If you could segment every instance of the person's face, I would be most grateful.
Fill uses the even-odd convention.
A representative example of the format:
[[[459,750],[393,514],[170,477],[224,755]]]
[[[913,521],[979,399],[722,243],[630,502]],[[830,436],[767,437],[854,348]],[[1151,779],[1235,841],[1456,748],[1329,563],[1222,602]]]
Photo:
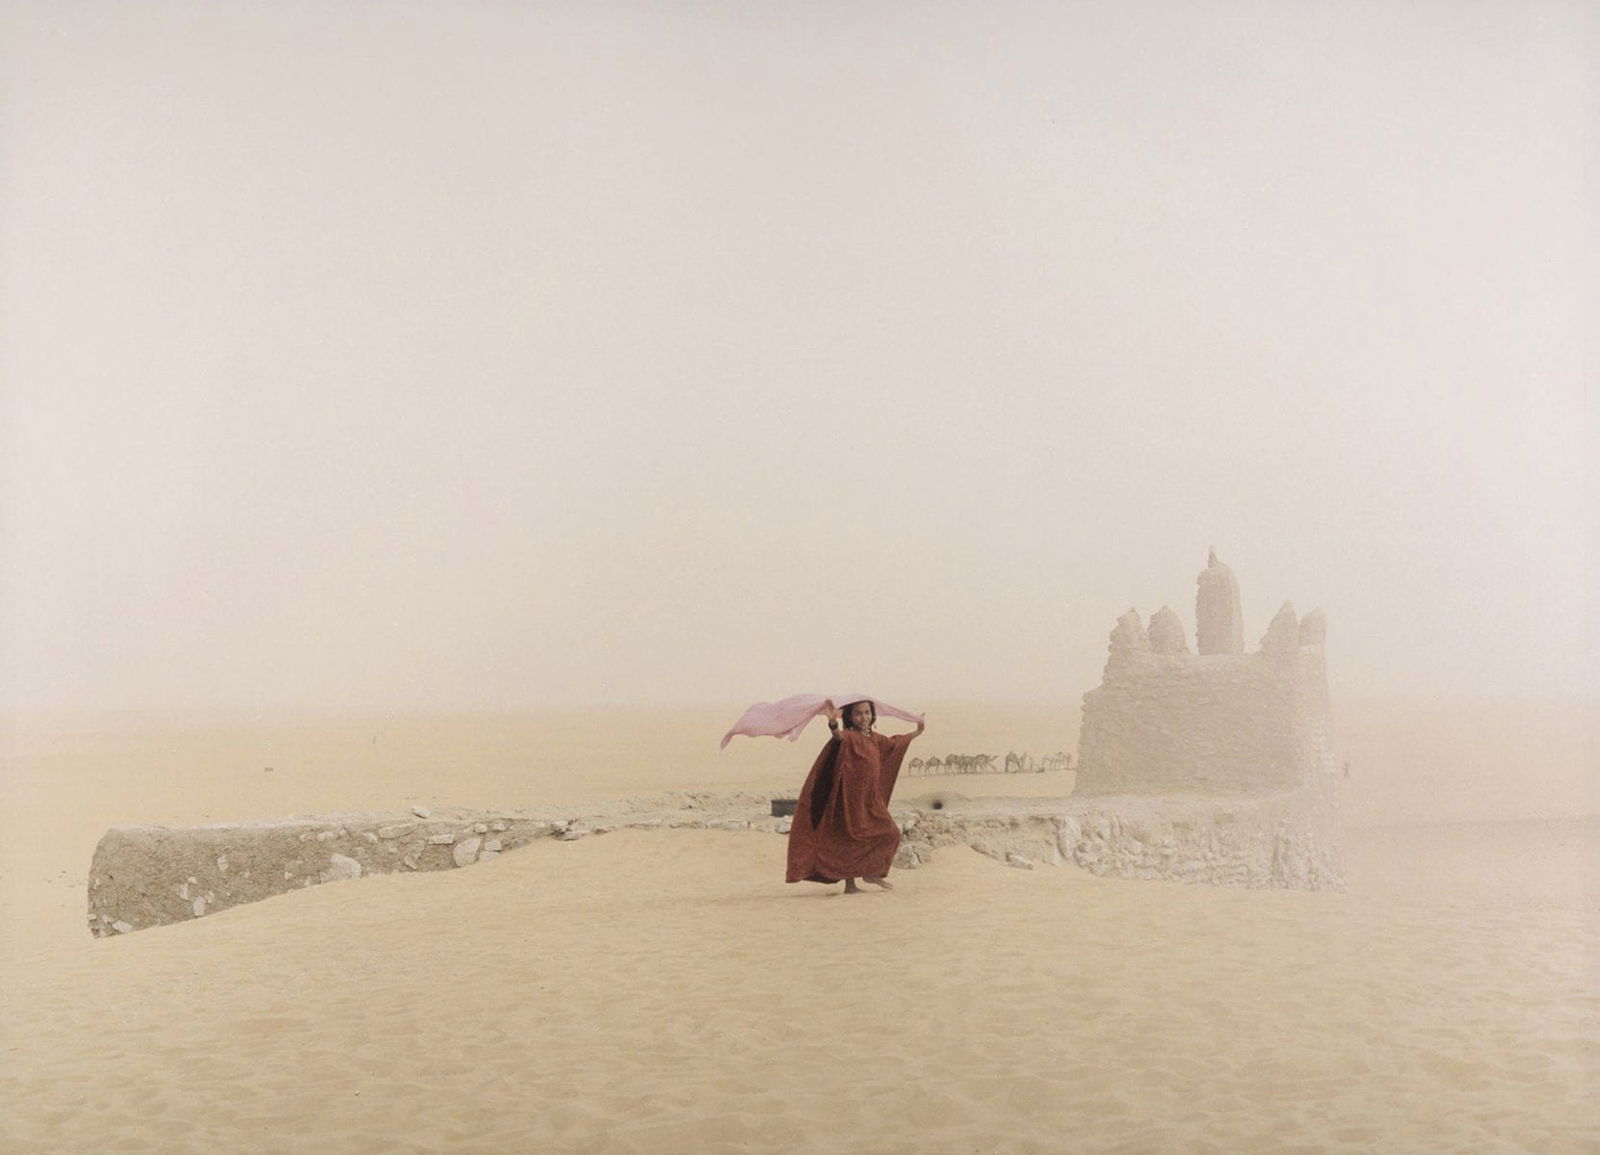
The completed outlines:
[[[873,711],[869,702],[857,702],[849,708],[847,719],[853,729],[864,731],[869,728],[873,720]]]

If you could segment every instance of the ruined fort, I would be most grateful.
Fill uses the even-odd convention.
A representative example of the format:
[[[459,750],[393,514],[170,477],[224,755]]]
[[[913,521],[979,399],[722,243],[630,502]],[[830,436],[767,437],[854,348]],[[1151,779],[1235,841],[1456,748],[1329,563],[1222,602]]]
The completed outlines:
[[[1133,608],[1113,628],[1102,684],[1084,696],[1077,795],[1255,794],[1297,790],[1318,784],[1336,768],[1329,735],[1329,709],[1325,657],[1326,623],[1320,609],[1299,618],[1287,602],[1271,621],[1257,651],[1244,652],[1239,583],[1213,551],[1197,582],[1195,652],[1190,652],[1181,619],[1166,605],[1151,615],[1147,626]]]
[[[1238,582],[1214,554],[1198,582],[1195,653],[1176,614],[1164,606],[1145,623],[1133,609],[1115,623],[1102,684],[1085,695],[1076,787],[1069,798],[966,797],[946,791],[890,803],[903,834],[895,866],[914,869],[941,847],[965,845],[1015,867],[1071,864],[1098,875],[1240,887],[1316,890],[1343,888],[1342,830],[1329,734],[1324,619],[1318,610],[1299,618],[1288,603],[1275,615],[1257,651],[1245,653]],[[765,793],[668,793],[543,811],[442,809],[341,814],[184,828],[122,827],[107,831],[93,855],[88,896],[90,932],[102,938],[184,920],[307,887],[379,874],[455,869],[480,864],[540,839],[572,840],[624,828],[676,827],[786,834],[790,820],[771,814]]]

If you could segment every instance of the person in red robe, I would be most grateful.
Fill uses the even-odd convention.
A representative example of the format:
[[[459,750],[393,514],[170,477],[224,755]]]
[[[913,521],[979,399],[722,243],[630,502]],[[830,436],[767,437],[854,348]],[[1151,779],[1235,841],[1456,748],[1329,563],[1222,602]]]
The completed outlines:
[[[914,732],[888,737],[874,732],[875,710],[870,700],[848,704],[842,714],[829,703],[826,711],[833,736],[818,756],[799,795],[788,838],[787,882],[845,883],[845,893],[858,893],[857,878],[887,890],[892,888],[886,879],[900,841],[900,829],[887,806],[910,742],[925,730],[921,721]]]

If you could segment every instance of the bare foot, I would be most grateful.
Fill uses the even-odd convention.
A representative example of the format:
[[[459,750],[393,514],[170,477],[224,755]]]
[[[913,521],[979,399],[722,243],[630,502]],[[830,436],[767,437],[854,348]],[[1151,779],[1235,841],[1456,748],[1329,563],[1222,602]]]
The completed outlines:
[[[854,879],[846,879],[843,894],[856,894],[861,893],[860,889],[857,887]]]
[[[886,878],[871,876],[863,876],[863,881],[871,884],[885,890],[892,890],[893,886],[888,882]]]

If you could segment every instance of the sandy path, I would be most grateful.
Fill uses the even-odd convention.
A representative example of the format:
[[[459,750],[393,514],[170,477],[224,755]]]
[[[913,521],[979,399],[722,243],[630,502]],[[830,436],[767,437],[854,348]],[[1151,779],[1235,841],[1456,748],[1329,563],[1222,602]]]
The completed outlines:
[[[9,990],[0,1098],[15,1106],[0,1129],[6,1152],[195,1151],[908,1151],[1578,1151],[1594,1140],[1594,933],[1580,910],[1466,907],[1321,894],[1233,891],[1096,879],[1071,869],[1018,871],[958,849],[899,879],[896,892],[850,898],[780,883],[782,841],[770,835],[662,830],[538,845],[469,871],[335,884],[100,944]]]
[[[1350,894],[1259,893],[1099,880],[1070,869],[1018,871],[954,848],[897,879],[897,891],[851,899],[781,883],[782,840],[770,835],[685,831],[630,832],[531,847],[467,871],[344,882],[101,943],[83,932],[84,877],[95,840],[114,823],[216,821],[426,803],[522,807],[672,789],[792,789],[809,764],[812,746],[754,742],[711,753],[725,710],[670,714],[270,722],[0,733],[0,1150],[7,1152],[804,1151],[1585,1151],[1597,1149],[1596,823],[1573,819],[1351,830]],[[1352,817],[1408,819],[1408,798],[1436,817],[1581,813],[1588,738],[1516,745],[1500,720],[1471,726],[1379,712],[1350,784]],[[1060,711],[941,710],[922,753],[1061,749]],[[1070,775],[905,779],[901,792],[1065,793]]]

